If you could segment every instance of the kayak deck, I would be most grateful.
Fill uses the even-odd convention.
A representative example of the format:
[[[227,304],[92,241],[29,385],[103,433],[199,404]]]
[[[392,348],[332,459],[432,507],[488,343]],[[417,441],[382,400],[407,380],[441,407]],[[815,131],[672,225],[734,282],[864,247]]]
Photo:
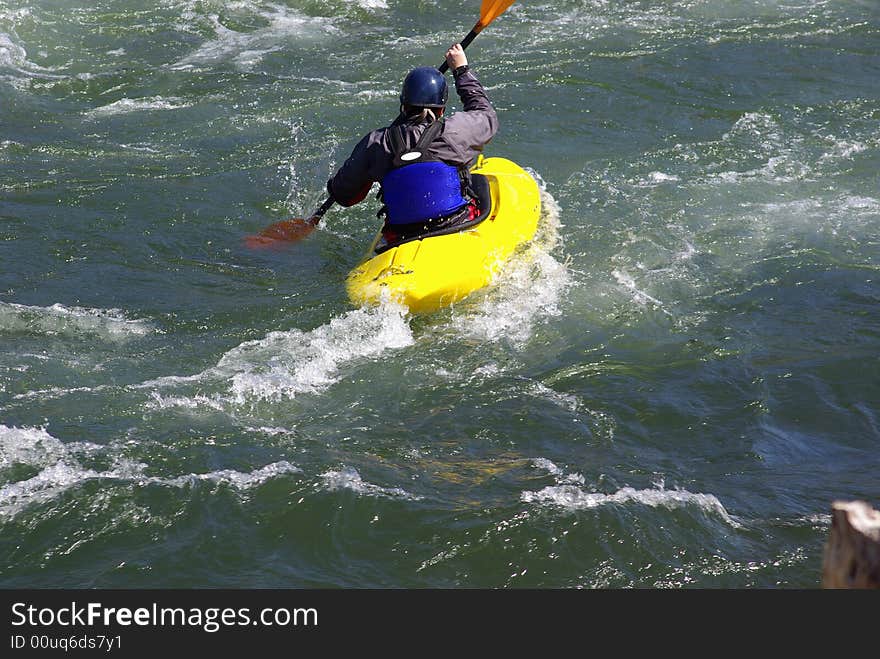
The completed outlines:
[[[491,282],[504,262],[519,245],[531,239],[535,234],[541,210],[540,193],[536,181],[517,164],[504,158],[481,158],[471,172],[486,176],[492,200],[491,214],[479,224],[454,233],[409,241],[375,255],[374,248],[382,236],[379,232],[364,260],[349,273],[346,286],[350,300],[356,305],[377,303],[387,296],[405,305],[414,313],[427,313],[454,303]]]

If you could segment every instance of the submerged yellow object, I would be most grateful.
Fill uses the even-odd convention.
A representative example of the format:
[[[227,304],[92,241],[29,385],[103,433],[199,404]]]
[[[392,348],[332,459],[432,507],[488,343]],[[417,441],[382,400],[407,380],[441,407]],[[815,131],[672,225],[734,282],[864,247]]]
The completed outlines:
[[[376,246],[382,237],[380,232],[374,240],[363,261],[348,274],[346,285],[349,298],[357,306],[378,302],[387,296],[405,305],[414,313],[431,312],[454,303],[489,284],[502,266],[518,246],[532,239],[536,232],[541,209],[540,193],[536,180],[516,163],[500,157],[481,158],[470,172],[485,175],[489,186],[492,206],[489,216],[478,224],[454,233],[415,239],[376,254]]]

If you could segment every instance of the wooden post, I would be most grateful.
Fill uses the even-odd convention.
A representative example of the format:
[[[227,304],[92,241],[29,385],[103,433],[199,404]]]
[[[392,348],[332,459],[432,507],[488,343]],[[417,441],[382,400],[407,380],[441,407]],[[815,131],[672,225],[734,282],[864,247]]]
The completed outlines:
[[[863,501],[833,501],[832,506],[832,527],[825,547],[822,584],[822,588],[844,588],[849,589],[880,588],[880,513]]]

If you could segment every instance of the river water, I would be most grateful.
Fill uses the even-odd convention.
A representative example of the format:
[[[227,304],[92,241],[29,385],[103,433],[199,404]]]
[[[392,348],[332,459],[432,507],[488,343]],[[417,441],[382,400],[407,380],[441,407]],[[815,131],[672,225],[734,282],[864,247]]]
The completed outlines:
[[[251,251],[241,239],[278,220],[308,213],[323,200],[325,182],[363,134],[395,117],[399,82],[411,66],[441,63],[444,50],[475,24],[480,3],[449,0],[160,0],[0,0],[0,587],[818,588],[832,500],[880,501],[880,4],[873,0],[585,0],[519,2],[493,23],[467,51],[498,110],[502,128],[485,153],[510,158],[530,170],[542,187],[544,213],[536,242],[506,265],[492,286],[449,309],[416,318],[392,304],[358,310],[347,302],[343,282],[376,231],[375,203],[330,210],[320,231],[285,250]]]

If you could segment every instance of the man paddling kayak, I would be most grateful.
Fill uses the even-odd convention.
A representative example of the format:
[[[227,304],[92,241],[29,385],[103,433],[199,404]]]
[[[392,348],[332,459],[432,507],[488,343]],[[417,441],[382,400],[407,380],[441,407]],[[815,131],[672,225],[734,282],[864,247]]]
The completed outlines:
[[[446,61],[453,74],[456,90],[464,109],[449,117],[444,116],[448,94],[446,78],[438,69],[427,67],[414,68],[404,80],[400,97],[400,115],[390,126],[372,131],[359,142],[345,162],[327,183],[327,188],[333,200],[347,208],[365,199],[374,181],[381,184],[380,197],[384,204],[379,213],[386,220],[383,231],[388,242],[430,231],[452,227],[475,218],[477,210],[470,184],[469,170],[498,129],[497,115],[481,83],[470,69],[462,45],[455,44],[446,51]]]
[[[386,232],[389,237],[399,235],[405,238],[408,229],[440,224],[439,231],[455,223],[451,231],[459,231],[458,221],[466,223],[469,216],[478,213],[470,203],[468,212],[446,212],[460,204],[459,193],[463,199],[471,198],[466,181],[468,166],[476,163],[476,157],[497,130],[497,117],[481,85],[468,71],[464,49],[487,27],[513,4],[514,0],[482,0],[479,19],[462,41],[449,49],[438,73],[442,73],[451,66],[455,74],[456,88],[464,104],[465,112],[460,116],[485,115],[474,120],[454,117],[457,126],[438,139],[426,130],[443,113],[447,96],[445,78],[439,81],[432,97],[425,106],[424,99],[409,99],[416,110],[418,102],[434,116],[415,110],[412,117],[404,112],[404,94],[401,99],[401,115],[392,126],[370,133],[357,146],[349,159],[328,183],[329,197],[307,218],[296,217],[274,223],[257,234],[245,237],[244,243],[253,250],[276,246],[282,242],[298,241],[311,234],[334,203],[350,207],[364,199],[373,182],[382,182],[384,188],[420,195],[416,201],[392,192],[390,201],[386,199],[384,212],[392,218],[386,225],[397,224],[394,230]],[[408,170],[396,180],[383,181],[387,174],[405,163],[414,164],[412,153],[404,152],[417,137],[424,140],[426,157],[416,156],[425,164],[433,160],[454,166],[465,182],[458,194],[450,183],[437,183],[434,176],[418,176]],[[394,162],[390,162],[391,144],[385,134],[396,126],[402,126],[399,134],[404,140],[399,158],[395,150]],[[423,83],[428,73],[425,67],[411,72],[404,84],[405,93],[412,87],[416,92],[420,79]],[[434,189],[424,190],[422,185],[405,185],[411,179],[419,179],[438,186],[442,193],[440,202],[430,203]],[[478,224],[488,209],[480,209],[479,214],[470,221]],[[411,207],[418,209],[415,219],[408,215]],[[418,215],[428,216],[428,221],[419,221]],[[485,198],[486,192],[484,188],[478,196]],[[445,145],[445,155],[437,143]],[[419,175],[425,174],[428,170],[421,168]]]

